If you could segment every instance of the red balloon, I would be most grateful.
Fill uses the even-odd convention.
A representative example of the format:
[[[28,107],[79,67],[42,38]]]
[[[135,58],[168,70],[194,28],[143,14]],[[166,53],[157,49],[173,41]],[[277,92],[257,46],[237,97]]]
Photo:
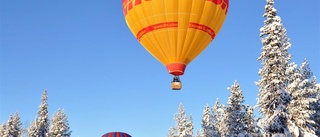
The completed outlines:
[[[110,132],[105,134],[101,137],[132,137],[132,136],[126,133],[122,132]]]

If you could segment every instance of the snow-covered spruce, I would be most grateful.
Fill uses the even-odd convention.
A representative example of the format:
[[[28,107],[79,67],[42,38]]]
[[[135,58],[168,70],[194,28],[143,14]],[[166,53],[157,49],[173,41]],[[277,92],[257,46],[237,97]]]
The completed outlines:
[[[182,103],[179,106],[178,111],[179,112],[174,115],[174,118],[176,122],[176,126],[169,129],[169,132],[168,137],[193,137],[193,128],[194,128],[192,119],[192,115],[191,114],[189,120],[186,115],[185,110]]]
[[[31,125],[28,129],[28,137],[49,137],[49,130],[50,124],[48,111],[47,96],[47,92],[46,89],[42,95],[41,100],[42,101],[39,107],[38,113],[36,118],[35,119],[31,124]]]
[[[263,15],[266,19],[264,22],[264,26],[260,30],[260,34],[262,45],[263,43],[262,51],[258,60],[262,61],[262,68],[260,68],[259,73],[261,79],[256,83],[259,88],[258,100],[257,104],[260,109],[260,112],[262,116],[261,123],[262,128],[265,137],[270,137],[274,135],[284,135],[288,137],[292,137],[291,136],[286,125],[288,117],[287,107],[291,100],[291,96],[286,89],[286,85],[288,85],[288,77],[286,73],[286,70],[291,59],[291,55],[287,52],[291,45],[288,37],[287,39],[286,30],[283,26],[281,19],[277,14],[277,11],[274,7],[274,0],[267,0],[267,4],[265,7],[265,12]]]
[[[294,137],[306,136],[311,137],[316,137],[315,133],[316,129],[316,125],[315,121],[310,117],[315,114],[315,110],[310,106],[315,103],[316,103],[316,97],[317,89],[315,83],[315,77],[310,82],[311,76],[312,78],[312,73],[308,63],[306,59],[304,61],[298,69],[293,69],[295,71],[291,73],[290,79],[291,77],[290,82],[287,88],[287,90],[290,94],[292,98],[292,99],[287,109],[289,114],[288,117],[287,125],[290,132]],[[297,66],[295,65],[290,65],[294,68]]]
[[[0,136],[3,137],[22,137],[22,134],[23,130],[22,125],[18,112],[16,112],[13,117],[12,113],[11,115],[10,115],[8,120],[7,123],[3,123],[0,128]]]
[[[225,106],[221,104],[219,99],[217,98],[214,106],[212,107],[213,123],[214,126],[217,131],[214,136],[215,137],[219,137],[225,135],[227,131],[225,121],[225,115],[224,115],[226,110]]]
[[[218,134],[217,128],[214,127],[213,122],[213,115],[211,113],[209,105],[207,104],[204,108],[202,116],[202,121],[201,132],[199,136],[200,137],[218,137],[217,132]]]
[[[65,110],[62,110],[58,109],[58,110],[54,115],[52,119],[52,124],[50,130],[50,136],[53,137],[70,137],[71,135],[71,133],[69,125],[68,118],[64,111]]]
[[[230,88],[228,88],[231,94],[229,97],[226,109],[225,118],[225,122],[227,131],[225,135],[222,136],[231,137],[252,137],[252,135],[248,132],[249,128],[250,127],[251,127],[253,123],[252,124],[253,119],[249,119],[248,110],[249,106],[243,104],[244,102],[244,98],[242,92],[240,88],[240,84],[236,81]]]
[[[316,84],[316,87],[315,87],[317,92],[316,97],[316,102],[311,104],[311,107],[314,111],[315,109],[315,113],[310,117],[315,121],[315,127],[316,135],[319,136],[320,136],[320,84]],[[312,83],[314,83],[315,84],[316,79],[315,77],[312,81]]]
[[[5,136],[6,126],[7,126],[6,123],[2,123],[0,127],[0,137],[1,137]]]

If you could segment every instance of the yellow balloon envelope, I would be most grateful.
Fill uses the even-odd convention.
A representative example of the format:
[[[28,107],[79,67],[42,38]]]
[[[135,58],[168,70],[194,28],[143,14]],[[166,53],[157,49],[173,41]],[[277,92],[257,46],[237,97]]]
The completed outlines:
[[[226,17],[229,5],[229,0],[123,0],[122,2],[123,10],[126,22],[129,28],[135,36],[138,41],[143,45],[146,50],[150,53],[158,60],[167,67],[169,73],[176,76],[183,75],[186,66],[204,50],[215,37],[221,28]]]

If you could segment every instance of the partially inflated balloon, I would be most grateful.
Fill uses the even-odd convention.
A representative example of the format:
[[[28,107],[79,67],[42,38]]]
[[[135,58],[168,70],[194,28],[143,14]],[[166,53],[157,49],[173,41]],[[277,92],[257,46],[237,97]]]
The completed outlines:
[[[131,137],[129,134],[121,132],[110,132],[105,134],[101,137]]]
[[[184,74],[184,71],[187,65],[205,49],[215,37],[221,28],[226,17],[229,5],[229,0],[123,0],[122,3],[125,19],[128,26],[138,41],[143,45],[146,50],[167,67],[169,73],[178,76]]]

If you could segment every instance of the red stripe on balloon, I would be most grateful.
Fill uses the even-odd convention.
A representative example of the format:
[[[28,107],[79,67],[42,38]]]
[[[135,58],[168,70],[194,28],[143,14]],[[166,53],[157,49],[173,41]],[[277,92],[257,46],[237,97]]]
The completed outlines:
[[[177,28],[178,26],[178,22],[161,22],[163,23],[154,24],[146,27],[142,29],[137,33],[136,37],[140,42],[140,40],[143,36],[149,32],[153,32],[151,31],[167,28]],[[211,37],[213,40],[215,36],[215,34],[214,30],[213,30],[209,27],[205,25],[197,23],[190,22],[188,27],[191,28],[204,31],[204,32],[208,33]]]
[[[213,38],[214,40],[215,34],[214,30],[213,30],[209,27],[208,26],[196,23],[194,23],[190,22],[189,24],[189,28],[191,28],[201,30],[207,33],[211,36],[212,40]]]
[[[154,24],[144,28],[138,32],[138,35],[137,33],[136,37],[140,42],[141,37],[147,33],[152,31],[161,29],[166,28],[174,28],[178,27],[178,22],[161,22],[163,23]]]

